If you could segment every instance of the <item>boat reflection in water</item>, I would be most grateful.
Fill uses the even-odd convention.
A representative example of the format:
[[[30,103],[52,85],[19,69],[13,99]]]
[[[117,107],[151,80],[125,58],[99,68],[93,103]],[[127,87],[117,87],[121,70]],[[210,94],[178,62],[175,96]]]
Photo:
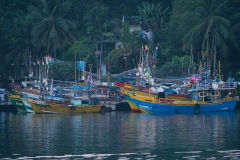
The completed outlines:
[[[45,159],[52,158],[56,159],[75,158],[86,158],[95,159],[99,158],[110,159],[130,158],[155,159],[173,159],[194,158],[206,159],[210,158],[221,159],[232,159],[240,154],[239,148],[240,134],[239,128],[240,124],[240,112],[228,112],[195,114],[178,114],[174,113],[156,114],[149,114],[117,112],[107,112],[104,114],[91,113],[83,114],[29,114],[20,113],[16,114],[8,113],[0,113],[0,158],[8,158],[13,159],[20,158],[31,159],[36,158]]]

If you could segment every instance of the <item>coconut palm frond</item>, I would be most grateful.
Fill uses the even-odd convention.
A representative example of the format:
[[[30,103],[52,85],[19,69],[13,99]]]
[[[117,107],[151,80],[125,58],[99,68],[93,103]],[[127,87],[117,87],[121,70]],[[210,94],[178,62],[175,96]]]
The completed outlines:
[[[223,17],[219,16],[215,16],[211,19],[213,19],[214,23],[219,24],[221,24],[225,26],[226,27],[230,27],[231,25],[231,21],[230,21]]]
[[[230,32],[229,34],[229,38],[232,45],[236,48],[238,48],[238,45],[237,40],[238,36],[234,34],[232,33],[234,32]]]
[[[26,24],[34,23],[32,24],[37,23],[38,23],[43,19],[41,18],[37,18],[33,17],[31,18],[30,18],[26,20],[25,21]]]
[[[223,35],[221,36],[225,39],[228,39],[229,37],[229,31],[224,25],[220,24],[217,26],[217,32],[221,35]]]
[[[228,47],[224,40],[222,36],[218,34],[216,34],[216,44],[219,49],[223,54],[224,55],[226,56],[228,52]]]
[[[66,33],[68,31],[68,27],[70,27],[65,21],[61,20],[60,20],[56,22],[56,26],[58,26],[60,31],[64,33]],[[54,27],[53,26],[53,28],[54,28]]]
[[[63,17],[67,15],[70,11],[71,10],[72,2],[68,0],[67,1],[63,1],[62,5],[58,5],[60,6],[58,7],[56,15],[61,15],[61,17]]]
[[[205,28],[204,23],[200,23],[195,26],[188,32],[187,33],[183,38],[184,45],[188,46],[189,48],[191,43],[192,44],[193,43],[193,39],[196,38],[197,38],[201,37],[201,33],[202,33],[204,26]]]
[[[38,6],[31,6],[30,9],[35,13],[34,16],[35,20],[41,20],[37,24],[33,29],[31,33],[33,37],[32,41],[35,46],[35,47],[40,48],[45,47],[47,51],[52,50],[53,50],[54,54],[54,58],[56,59],[56,50],[59,49],[63,48],[66,44],[67,43],[73,44],[76,40],[79,32],[77,30],[78,23],[76,23],[76,21],[71,20],[64,17],[70,11],[71,3],[70,1],[63,1],[53,0],[49,1],[43,0],[42,1],[38,1]],[[32,17],[29,21],[29,22],[33,21]],[[35,12],[34,11],[36,8]]]
[[[160,28],[166,17],[166,16],[168,13],[169,8],[165,8],[164,11],[162,6],[159,2],[157,5],[148,3],[149,2],[143,2],[142,5],[143,7],[138,6],[137,9],[138,7],[139,14],[143,20],[147,23],[149,29],[156,33],[158,29],[159,28]]]
[[[35,36],[40,36],[47,28],[48,30],[49,24],[50,21],[48,20],[43,20],[43,22],[42,20],[40,24],[42,25],[39,25],[33,28],[33,31],[32,29],[31,34]]]
[[[222,3],[216,6],[215,10],[214,8],[215,4],[219,1],[218,0],[214,0],[214,2],[212,4],[213,11],[212,14],[214,15],[218,15],[222,13],[223,8],[221,7],[225,7],[225,5],[229,2],[225,1]]]
[[[202,37],[199,35],[201,35],[203,31],[204,33],[204,30],[206,27],[204,22],[202,22],[198,24],[194,27],[194,33],[193,34],[197,36],[195,37]]]
[[[240,13],[237,13],[233,14],[230,18],[231,21],[235,21],[239,22],[240,18]]]
[[[239,31],[240,25],[240,23],[233,25],[231,29],[232,32],[240,34],[240,29]]]
[[[47,16],[46,12],[43,11],[42,8],[41,8],[34,6],[29,6],[28,10],[32,13],[33,13],[37,16],[47,17],[45,16]]]

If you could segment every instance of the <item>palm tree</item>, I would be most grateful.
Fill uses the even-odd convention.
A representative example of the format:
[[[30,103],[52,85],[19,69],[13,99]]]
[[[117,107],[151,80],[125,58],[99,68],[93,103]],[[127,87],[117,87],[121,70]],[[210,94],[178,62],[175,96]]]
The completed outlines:
[[[31,37],[32,39],[31,33],[32,25],[25,22],[24,27],[20,27],[19,30],[16,30],[15,35],[16,38],[15,39],[13,43],[13,50],[9,53],[6,55],[5,60],[7,64],[13,64],[16,66],[20,66],[21,70],[22,69],[22,65],[25,65],[27,69],[29,74],[32,72],[30,59],[31,49],[33,52],[34,48],[31,43]]]
[[[202,57],[203,59],[207,59],[208,68],[211,69],[211,65],[212,59],[215,55],[217,51],[222,53],[223,55],[225,52],[225,56],[228,51],[228,47],[226,41],[230,39],[233,43],[234,42],[233,38],[234,36],[230,30],[231,22],[227,19],[222,16],[221,16],[223,12],[223,7],[227,2],[228,1],[210,0],[198,0],[198,7],[197,7],[195,12],[188,12],[184,14],[184,16],[189,15],[193,18],[198,18],[199,22],[183,37],[183,41],[184,45],[190,47],[193,42],[198,40],[201,39],[202,43]]]
[[[144,22],[146,22],[148,26],[149,30],[153,31],[155,34],[161,27],[161,26],[164,22],[165,18],[166,18],[169,7],[163,10],[163,8],[160,3],[156,5],[157,4],[149,4],[148,2],[144,2],[142,3],[143,7],[137,6],[140,15]]]
[[[13,61],[12,59],[8,58],[7,57],[9,52],[11,51],[12,47],[12,43],[15,37],[15,30],[8,26],[3,24],[4,23],[0,23],[0,35],[1,33],[0,40],[0,46],[1,50],[0,57],[0,79],[8,79],[9,77],[9,73],[10,75],[12,71],[12,67],[10,67]]]
[[[22,73],[27,69],[28,74],[33,73],[32,65],[33,67],[33,58],[30,58],[31,56],[33,57],[33,53],[35,49],[31,43],[31,38],[32,38],[31,34],[32,26],[31,24],[25,23],[25,24],[17,26],[17,29],[13,30],[11,30],[11,35],[12,33],[11,37],[10,35],[11,43],[7,42],[10,44],[11,44],[11,51],[10,51],[6,54],[3,56],[1,56],[6,67],[7,68],[11,71],[10,72],[16,71],[15,74],[16,72],[15,79],[16,78],[20,77],[20,73],[22,77]]]
[[[129,28],[129,24],[128,22],[124,22],[123,27],[122,29],[116,29],[116,31],[119,37],[119,41],[122,42],[122,46],[123,47],[112,50],[109,54],[105,59],[104,61],[105,63],[109,63],[111,65],[116,64],[117,61],[119,64],[124,61],[123,58],[124,56],[129,57],[125,60],[130,59],[132,59],[134,56],[134,58],[138,56],[140,45],[140,37],[139,35],[140,31],[135,31],[131,32]],[[123,68],[125,68],[124,66]]]
[[[239,32],[240,24],[240,13],[237,13],[231,16],[232,25],[231,30],[235,35],[236,38],[239,42],[240,39],[240,30]],[[239,43],[237,44],[240,45]]]
[[[85,24],[88,29],[87,29],[89,33],[94,39],[98,39],[102,37],[103,32],[107,32],[106,31],[109,21],[109,16],[108,18],[109,12],[109,8],[103,5],[96,2],[93,8],[87,12],[86,16],[83,19],[83,21],[87,24]]]
[[[27,20],[30,22],[32,22],[36,23],[36,25],[31,32],[33,37],[33,45],[37,47],[38,49],[43,48],[41,47],[46,48],[46,49],[48,53],[51,49],[54,53],[54,57],[56,61],[56,51],[65,47],[67,43],[68,44],[71,45],[76,42],[78,33],[77,29],[78,23],[77,21],[71,19],[67,19],[66,17],[69,12],[71,8],[71,2],[66,0],[67,1],[51,0],[38,0],[40,1],[36,1],[38,5],[39,6],[31,6],[30,5],[29,10],[33,13],[34,17]]]

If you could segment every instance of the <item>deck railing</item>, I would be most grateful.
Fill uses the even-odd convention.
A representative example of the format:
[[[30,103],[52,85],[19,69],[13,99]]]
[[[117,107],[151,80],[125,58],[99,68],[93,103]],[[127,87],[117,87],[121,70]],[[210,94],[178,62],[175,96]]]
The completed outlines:
[[[237,85],[237,83],[235,82],[222,82],[216,83],[218,82],[208,83],[202,83],[200,82],[196,84],[195,88],[198,90],[207,90],[211,89],[216,90],[223,90],[223,89],[227,90],[231,90],[236,89]]]

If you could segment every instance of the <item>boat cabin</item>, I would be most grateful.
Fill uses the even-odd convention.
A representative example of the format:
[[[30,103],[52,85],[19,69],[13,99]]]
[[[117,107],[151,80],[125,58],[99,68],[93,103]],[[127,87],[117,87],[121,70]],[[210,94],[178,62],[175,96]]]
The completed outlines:
[[[201,101],[206,101],[210,102],[215,101],[219,101],[223,99],[224,98],[233,96],[232,92],[236,89],[236,85],[237,86],[235,82],[218,82],[220,83],[215,82],[211,83],[207,83],[203,82],[198,84],[193,88],[187,91],[189,92],[192,99],[192,100]]]

